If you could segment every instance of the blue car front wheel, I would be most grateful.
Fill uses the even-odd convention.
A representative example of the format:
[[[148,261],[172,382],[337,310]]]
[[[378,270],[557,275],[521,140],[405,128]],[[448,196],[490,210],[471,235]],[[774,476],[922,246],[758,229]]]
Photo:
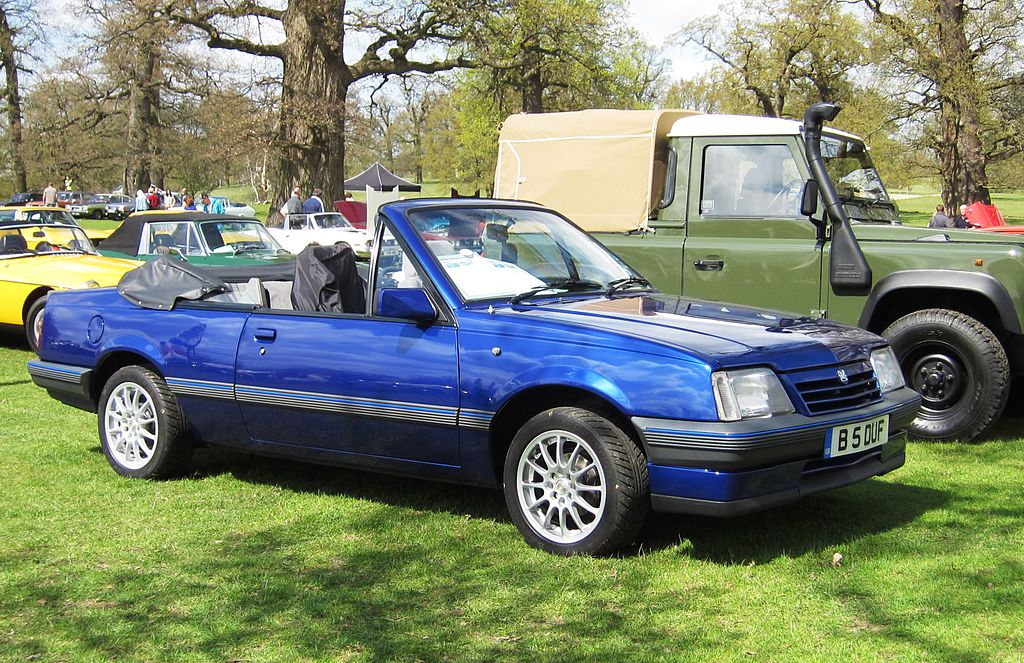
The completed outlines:
[[[558,554],[604,554],[616,550],[629,542],[643,523],[649,508],[649,484],[644,456],[631,438],[606,418],[589,410],[572,407],[562,407],[545,411],[530,419],[515,436],[506,458],[504,476],[505,498],[512,519],[530,545]]]

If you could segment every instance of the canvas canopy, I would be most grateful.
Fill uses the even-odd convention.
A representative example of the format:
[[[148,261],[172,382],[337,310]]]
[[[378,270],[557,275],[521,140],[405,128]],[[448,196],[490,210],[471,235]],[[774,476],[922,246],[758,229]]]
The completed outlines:
[[[395,175],[377,161],[361,173],[345,181],[345,190],[363,190],[368,186],[375,191],[392,190],[397,186],[399,191],[421,191],[421,186]]]
[[[675,121],[697,112],[677,110],[586,110],[577,112],[511,115],[501,126],[494,197],[533,201],[557,210],[588,231],[625,232],[645,227],[656,210],[662,195],[668,150],[666,136]]]

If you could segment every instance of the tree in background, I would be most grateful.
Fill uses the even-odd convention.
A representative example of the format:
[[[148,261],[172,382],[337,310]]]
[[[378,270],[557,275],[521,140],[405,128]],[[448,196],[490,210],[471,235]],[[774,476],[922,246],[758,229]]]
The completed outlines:
[[[1019,101],[1024,82],[1020,54],[1024,9],[1018,0],[891,0],[862,0],[879,26],[885,28],[879,39],[882,53],[887,55],[879,65],[898,90],[909,91],[901,96],[903,116],[924,122],[922,129],[937,157],[942,185],[942,196],[948,210],[975,201],[990,202],[987,171],[987,162],[1009,158],[1023,150]]]
[[[463,38],[467,24],[473,21],[484,0],[409,0],[399,3],[382,0],[367,0],[349,7],[345,0],[290,0],[284,5],[261,4],[255,0],[201,0],[173,5],[174,20],[197,29],[211,48],[234,50],[280,61],[282,77],[276,157],[275,198],[280,198],[296,184],[306,189],[319,185],[328,196],[336,197],[343,193],[347,105],[350,88],[359,80],[418,72],[431,73],[468,65]],[[360,58],[351,65],[345,61],[346,36],[357,32],[369,41]],[[283,39],[271,41],[262,34],[283,34]],[[265,22],[273,23],[273,28],[262,29]]]
[[[799,117],[810,102],[821,100],[844,103],[852,94],[851,70],[863,63],[865,55],[860,24],[853,15],[843,10],[843,3],[832,0],[787,0],[781,4],[768,0],[743,0],[743,2],[724,5],[714,17],[701,17],[684,26],[674,38],[681,44],[692,43],[705,50],[718,64],[700,83],[700,94],[707,98],[707,90],[718,88],[723,90],[716,100],[695,98],[696,89],[684,82],[674,93],[683,100],[688,96],[703,105],[727,112],[752,112],[771,117]]]
[[[7,123],[7,140],[10,153],[10,164],[14,188],[18,191],[24,191],[28,189],[24,152],[23,126],[24,120],[22,97],[23,92],[19,76],[24,67],[23,61],[27,54],[27,49],[39,41],[39,33],[34,29],[35,23],[34,11],[30,2],[23,0],[0,0],[0,65],[4,72],[2,96]]]

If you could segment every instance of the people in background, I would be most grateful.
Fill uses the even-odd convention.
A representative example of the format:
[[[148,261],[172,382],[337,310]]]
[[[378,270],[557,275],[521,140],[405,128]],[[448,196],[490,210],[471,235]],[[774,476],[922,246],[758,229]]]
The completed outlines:
[[[955,226],[954,221],[945,214],[945,210],[944,205],[940,204],[936,206],[936,210],[929,223],[928,228],[954,228]]]
[[[967,205],[961,203],[958,214],[954,216],[954,227],[962,229],[966,229],[970,227],[966,217]]]
[[[51,181],[43,191],[43,205],[52,207],[56,205],[56,201],[57,191],[52,182]]]
[[[203,193],[201,197],[201,204],[199,208],[203,211],[208,213],[221,214],[225,214],[225,209],[223,201],[219,198],[211,198],[208,193]]]
[[[169,188],[163,193],[163,203],[164,209],[171,209],[178,203],[173,193]]]
[[[320,188],[314,188],[311,196],[303,202],[301,211],[305,213],[321,212],[325,211],[324,203],[321,197],[322,191]]]
[[[283,215],[287,216],[288,214],[301,213],[303,210],[303,204],[301,198],[301,189],[298,187],[293,188],[291,197],[286,201],[281,211]]]
[[[161,203],[162,202],[161,197],[157,192],[156,186],[150,185],[146,198],[147,196],[148,209],[153,210],[160,209]]]
[[[135,203],[134,207],[135,211],[145,211],[149,209],[148,200],[146,194],[140,189],[136,191],[135,199]]]

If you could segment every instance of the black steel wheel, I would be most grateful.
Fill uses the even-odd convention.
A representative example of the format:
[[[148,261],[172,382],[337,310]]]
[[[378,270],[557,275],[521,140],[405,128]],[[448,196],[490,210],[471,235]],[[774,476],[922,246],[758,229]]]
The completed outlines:
[[[972,317],[948,309],[926,309],[909,314],[897,320],[882,333],[889,339],[902,367],[907,384],[920,393],[923,399],[922,407],[910,430],[911,434],[921,438],[943,440],[973,440],[984,434],[1003,412],[1009,393],[1009,363],[1003,346],[990,329]]]

